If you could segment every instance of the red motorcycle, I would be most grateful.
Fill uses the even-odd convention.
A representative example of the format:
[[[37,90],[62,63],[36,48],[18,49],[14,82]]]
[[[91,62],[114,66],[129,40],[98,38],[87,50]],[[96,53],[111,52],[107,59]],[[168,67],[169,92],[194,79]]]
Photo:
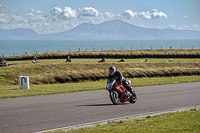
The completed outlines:
[[[134,94],[133,96],[129,91],[124,88],[122,83],[117,83],[115,80],[109,79],[106,88],[108,90],[110,94],[110,98],[113,104],[117,105],[128,101],[131,103],[135,103],[137,101],[136,92],[135,94],[134,90],[132,90]],[[131,81],[129,81],[129,86],[131,83]]]

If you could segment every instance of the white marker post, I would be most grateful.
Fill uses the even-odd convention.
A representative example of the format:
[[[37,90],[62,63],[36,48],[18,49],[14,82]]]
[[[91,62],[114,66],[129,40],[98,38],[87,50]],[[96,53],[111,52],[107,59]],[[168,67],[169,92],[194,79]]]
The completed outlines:
[[[19,76],[19,81],[20,89],[30,89],[29,86],[29,76]]]

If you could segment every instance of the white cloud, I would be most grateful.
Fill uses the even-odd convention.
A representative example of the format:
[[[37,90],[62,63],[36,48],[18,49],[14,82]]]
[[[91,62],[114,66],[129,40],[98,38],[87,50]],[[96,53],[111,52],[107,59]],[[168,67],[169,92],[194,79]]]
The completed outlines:
[[[39,10],[30,9],[30,12],[26,14],[21,14],[23,13],[17,14],[0,14],[0,23],[5,23],[10,24],[14,23],[14,24],[18,23],[22,24],[20,23],[31,23],[45,21],[46,16],[42,16],[43,14],[43,12]]]
[[[151,15],[149,11],[145,12],[140,12],[138,13],[138,17],[144,18],[147,19],[151,19]]]
[[[112,18],[116,16],[111,12],[106,12],[102,15],[106,18]]]
[[[184,16],[184,18],[188,18],[188,16]]]
[[[9,23],[23,23],[25,19],[23,16],[19,15],[12,15],[10,18]]]
[[[174,29],[176,29],[176,25],[169,25],[169,28]]]
[[[3,7],[0,3],[0,11],[4,11]]]
[[[8,16],[4,14],[0,14],[0,23],[8,23],[9,19],[9,17]]]
[[[167,18],[167,15],[166,14],[162,12],[157,12],[159,11],[155,9],[154,8],[150,14],[152,19],[166,18]]]
[[[26,15],[24,18],[24,22],[29,23],[41,22],[45,21],[45,16],[39,15],[35,15],[31,13],[27,14]]]
[[[58,6],[54,7],[50,12],[51,16],[52,16],[54,21],[70,19],[75,18],[83,20],[90,20],[94,18],[98,19],[103,18],[101,19],[105,18],[109,18],[114,16],[114,14],[112,13],[107,12],[103,14],[104,13],[101,13],[96,9],[92,7],[85,7],[81,9],[82,8],[74,9],[73,9],[70,7],[65,6],[62,10],[61,5]]]
[[[200,31],[200,25],[196,24],[190,26],[186,25],[182,26],[178,25],[169,25],[167,28],[178,30],[191,30]]]
[[[65,6],[63,10],[60,6],[57,6],[53,8],[50,12],[53,17],[54,20],[64,19],[75,18],[77,17],[77,13],[76,10],[72,10],[71,7],[69,7]]]
[[[43,16],[43,12],[39,10],[31,9],[30,8],[30,12],[24,15],[22,19],[23,19],[23,22],[28,23],[42,22],[45,21],[46,17],[47,16]]]
[[[85,7],[81,9],[79,8],[77,9],[78,13],[78,16],[81,17],[97,17],[99,15],[99,11],[96,9],[92,7]]]
[[[77,15],[76,11],[71,9],[71,7],[69,7],[65,6],[63,10],[63,17],[66,18],[73,18],[77,17]]]
[[[62,8],[58,6],[57,6],[53,8],[50,12],[51,15],[55,17],[54,18],[62,19],[62,15],[63,15],[62,11],[63,13]]]
[[[161,12],[160,12],[156,9],[152,9],[152,11],[150,12],[148,11],[144,12],[146,11],[138,12],[134,12],[130,10],[125,10],[123,14],[122,12],[122,16],[125,16],[127,19],[134,18],[138,17],[146,19],[154,19],[167,18],[167,15],[165,13]]]
[[[4,8],[3,7],[0,3],[0,12],[7,12],[8,10]]]
[[[182,27],[186,30],[193,30],[200,31],[200,25],[199,24],[195,24],[191,26],[184,26]]]
[[[130,10],[125,10],[123,14],[122,12],[122,16],[124,16],[128,19],[135,18],[136,15],[137,17],[137,12],[133,12]]]
[[[79,8],[75,10],[74,10],[70,7],[65,6],[63,10],[60,6],[61,5],[54,7],[50,12],[53,17],[54,20],[58,20],[67,19],[80,17],[78,18],[84,18],[84,19],[88,17],[95,17],[99,16],[100,12],[99,14],[98,10],[92,7],[85,7],[81,9]]]
[[[36,14],[39,15],[43,14],[43,12],[39,10],[31,9],[30,10],[31,12]]]
[[[196,24],[195,24],[191,27],[195,28],[199,28],[200,30],[200,25]]]

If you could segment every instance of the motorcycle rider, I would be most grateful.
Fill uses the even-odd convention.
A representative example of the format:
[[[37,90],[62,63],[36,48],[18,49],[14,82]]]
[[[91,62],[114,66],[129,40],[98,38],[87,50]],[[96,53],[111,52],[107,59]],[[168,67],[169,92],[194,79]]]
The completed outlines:
[[[105,57],[104,57],[97,62],[105,62]]]
[[[71,62],[71,60],[70,56],[68,56],[65,62]]]
[[[129,83],[126,79],[121,73],[120,71],[116,71],[116,68],[114,66],[110,66],[112,67],[109,67],[109,75],[108,79],[115,79],[117,83],[122,83],[125,88],[134,96],[134,94],[131,87],[130,87]]]
[[[124,58],[122,58],[122,59],[117,62],[125,62]]]
[[[38,60],[36,56],[34,56],[33,59],[35,61],[37,61]]]
[[[1,56],[0,59],[0,64],[5,64],[6,62]]]

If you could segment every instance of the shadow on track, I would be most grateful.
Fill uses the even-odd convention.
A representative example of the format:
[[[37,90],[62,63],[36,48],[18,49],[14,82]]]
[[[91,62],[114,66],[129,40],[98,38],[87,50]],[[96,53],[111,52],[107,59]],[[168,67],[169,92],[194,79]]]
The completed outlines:
[[[76,105],[79,106],[115,106],[117,105],[111,104],[93,104],[89,105]],[[129,105],[131,103],[122,103],[117,106],[121,105]]]
[[[92,104],[90,105],[76,105],[79,106],[113,106],[113,104]]]

